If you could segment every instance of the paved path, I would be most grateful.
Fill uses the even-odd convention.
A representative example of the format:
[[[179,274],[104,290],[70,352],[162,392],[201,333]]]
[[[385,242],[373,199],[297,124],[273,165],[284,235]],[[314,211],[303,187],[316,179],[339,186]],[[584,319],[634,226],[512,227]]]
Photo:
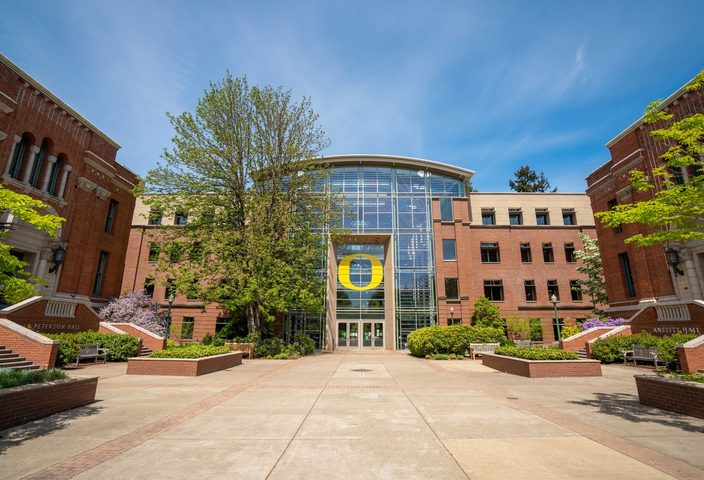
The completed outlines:
[[[328,354],[291,361],[246,361],[242,366],[198,378],[125,376],[125,365],[113,364],[86,367],[75,373],[100,375],[98,403],[0,433],[0,478],[152,479],[157,478],[416,478],[433,479],[616,478],[621,479],[704,478],[704,421],[638,405],[632,375],[643,370],[620,367],[604,367],[605,377],[584,379],[527,379],[497,372],[482,366],[480,361],[424,361],[399,353],[380,354]]]

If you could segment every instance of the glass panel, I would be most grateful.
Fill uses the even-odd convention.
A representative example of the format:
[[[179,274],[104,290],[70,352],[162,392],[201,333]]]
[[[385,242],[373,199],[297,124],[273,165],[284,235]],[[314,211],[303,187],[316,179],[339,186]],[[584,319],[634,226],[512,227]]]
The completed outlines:
[[[451,197],[442,197],[440,199],[441,221],[453,221],[452,199]]]
[[[359,328],[359,324],[355,322],[356,323],[350,323],[349,326],[349,347],[359,347],[358,332]]]
[[[374,346],[377,347],[383,347],[383,323],[374,323]]]
[[[365,323],[367,322],[363,323],[363,347],[371,347],[372,345],[372,324],[370,323]]]
[[[347,347],[347,323],[343,322],[338,322],[338,347]]]

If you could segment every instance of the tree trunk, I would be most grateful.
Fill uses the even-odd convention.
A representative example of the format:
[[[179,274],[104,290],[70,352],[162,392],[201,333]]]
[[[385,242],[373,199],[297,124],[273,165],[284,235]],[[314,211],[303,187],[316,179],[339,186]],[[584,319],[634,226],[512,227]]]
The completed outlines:
[[[247,321],[249,334],[258,333],[261,331],[261,320],[259,311],[258,306],[255,302],[251,302],[246,308]]]

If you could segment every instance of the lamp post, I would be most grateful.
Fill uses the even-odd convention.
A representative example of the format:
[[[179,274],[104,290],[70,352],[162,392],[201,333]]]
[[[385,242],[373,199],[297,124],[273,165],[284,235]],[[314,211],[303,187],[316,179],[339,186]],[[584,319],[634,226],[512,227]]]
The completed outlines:
[[[168,312],[166,325],[165,332],[165,338],[168,339],[169,337],[170,328],[171,320],[171,310],[174,299],[174,297],[173,293],[170,293],[168,299],[167,298],[168,306]]]
[[[454,325],[454,307],[451,306],[450,309],[451,317],[450,321],[450,325]]]
[[[557,338],[558,342],[561,341],[561,338],[559,321],[557,308],[558,300],[555,294],[553,294],[550,300],[554,307],[555,325],[556,323],[557,331]]]

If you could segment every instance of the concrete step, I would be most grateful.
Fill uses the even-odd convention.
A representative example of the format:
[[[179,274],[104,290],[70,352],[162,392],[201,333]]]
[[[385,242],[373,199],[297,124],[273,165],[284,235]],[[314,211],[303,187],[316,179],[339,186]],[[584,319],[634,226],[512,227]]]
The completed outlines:
[[[0,367],[2,368],[6,368],[14,370],[38,370],[40,366],[32,364],[28,362],[30,364],[28,365],[24,365],[12,366],[8,367],[4,365]]]
[[[12,355],[4,358],[0,358],[0,366],[18,361],[25,361],[26,359],[15,354]]]
[[[142,347],[140,354],[141,357],[149,356],[153,351],[154,350],[144,347]]]
[[[8,351],[6,352],[0,352],[0,359],[5,358],[15,357],[18,355],[11,352],[12,351]]]
[[[587,353],[585,349],[583,349],[576,352],[580,359],[588,359]]]
[[[17,360],[8,362],[4,362],[0,363],[0,368],[10,368],[25,367],[29,367],[33,366],[32,362],[22,359],[21,360]]]

